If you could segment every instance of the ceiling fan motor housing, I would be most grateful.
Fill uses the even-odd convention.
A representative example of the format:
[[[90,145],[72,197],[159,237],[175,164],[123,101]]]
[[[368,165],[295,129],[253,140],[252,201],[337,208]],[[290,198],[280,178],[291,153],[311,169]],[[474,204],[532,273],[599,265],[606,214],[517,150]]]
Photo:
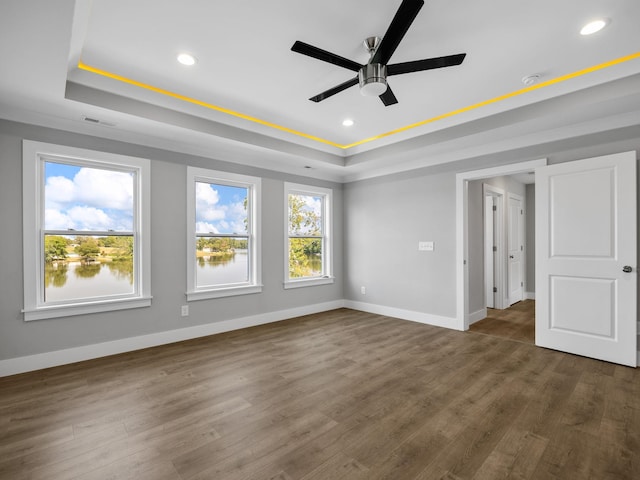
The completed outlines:
[[[365,96],[379,96],[387,90],[387,82],[386,78],[387,74],[387,70],[386,65],[375,63],[373,64],[366,64],[360,69],[358,75],[361,94]]]

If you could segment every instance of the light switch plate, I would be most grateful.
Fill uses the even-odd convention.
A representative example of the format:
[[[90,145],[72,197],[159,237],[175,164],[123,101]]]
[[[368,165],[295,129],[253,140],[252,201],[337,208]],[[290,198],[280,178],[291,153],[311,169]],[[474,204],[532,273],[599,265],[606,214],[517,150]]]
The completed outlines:
[[[433,251],[434,249],[434,242],[432,241],[419,241],[418,246],[418,250],[421,251]]]

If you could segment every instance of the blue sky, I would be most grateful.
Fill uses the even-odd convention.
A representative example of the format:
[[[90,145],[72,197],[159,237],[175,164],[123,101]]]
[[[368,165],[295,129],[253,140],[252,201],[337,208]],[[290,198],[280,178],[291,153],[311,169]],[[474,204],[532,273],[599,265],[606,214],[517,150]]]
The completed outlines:
[[[45,162],[45,228],[49,230],[99,230],[130,231],[133,227],[133,177],[130,173],[49,162]],[[247,195],[247,188],[196,182],[196,230],[201,233],[246,233],[245,221],[247,214],[243,203]]]
[[[45,162],[45,228],[49,230],[98,230],[131,231],[133,227],[133,176],[129,173],[49,162]]]
[[[244,205],[244,201],[247,196],[248,188],[196,182],[196,233],[246,233],[245,221],[247,214]]]

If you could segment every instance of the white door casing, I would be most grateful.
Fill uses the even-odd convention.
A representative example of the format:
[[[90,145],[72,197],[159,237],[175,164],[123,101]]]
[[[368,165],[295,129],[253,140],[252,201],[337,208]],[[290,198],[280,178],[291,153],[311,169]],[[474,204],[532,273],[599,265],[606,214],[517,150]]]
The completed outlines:
[[[495,243],[494,239],[495,233],[495,222],[494,220],[496,207],[493,195],[484,195],[484,266],[485,288],[485,299],[486,307],[491,308],[495,308],[495,281],[494,277],[495,265]]]
[[[524,210],[522,197],[516,194],[509,193],[508,198],[508,270],[507,274],[508,278],[508,300],[507,305],[512,305],[524,299],[523,287],[524,259]]]
[[[468,187],[469,181],[532,171],[538,167],[546,165],[547,159],[540,159],[511,164],[485,168],[478,170],[456,173],[456,180],[456,288],[456,317],[455,328],[463,331],[469,328],[468,306],[469,302],[469,275],[467,262],[468,254]]]
[[[636,247],[636,152],[618,154],[549,166],[536,169],[536,345],[635,367],[637,361],[636,286],[637,280]]]

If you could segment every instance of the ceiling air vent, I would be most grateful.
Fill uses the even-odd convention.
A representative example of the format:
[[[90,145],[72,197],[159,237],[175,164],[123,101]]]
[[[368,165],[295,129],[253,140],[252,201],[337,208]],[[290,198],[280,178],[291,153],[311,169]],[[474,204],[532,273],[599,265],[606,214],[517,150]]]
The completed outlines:
[[[109,122],[103,121],[99,119],[93,118],[94,117],[83,116],[82,119],[86,122],[110,127],[114,127],[117,125],[116,124]]]

